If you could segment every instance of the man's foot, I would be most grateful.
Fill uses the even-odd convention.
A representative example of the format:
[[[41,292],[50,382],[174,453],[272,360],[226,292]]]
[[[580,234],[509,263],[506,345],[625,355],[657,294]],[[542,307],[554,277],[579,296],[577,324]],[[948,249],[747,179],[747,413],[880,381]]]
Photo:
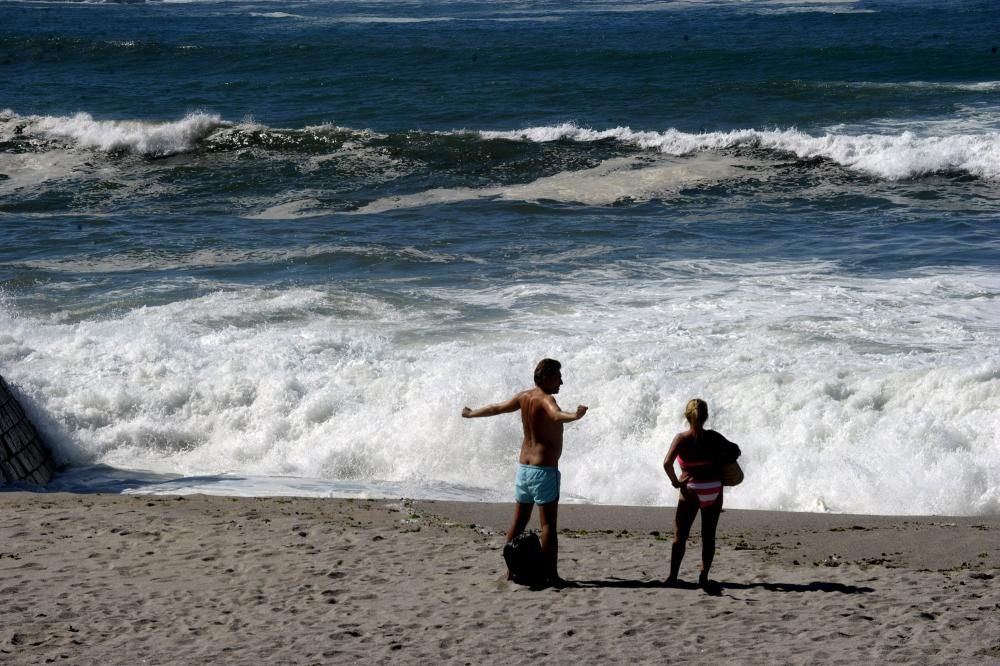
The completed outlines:
[[[577,587],[576,583],[564,579],[557,575],[549,577],[546,581],[546,586],[558,589],[561,589],[569,587]]]
[[[675,576],[670,576],[665,580],[664,585],[667,587],[671,587],[673,588],[680,587],[682,582]]]

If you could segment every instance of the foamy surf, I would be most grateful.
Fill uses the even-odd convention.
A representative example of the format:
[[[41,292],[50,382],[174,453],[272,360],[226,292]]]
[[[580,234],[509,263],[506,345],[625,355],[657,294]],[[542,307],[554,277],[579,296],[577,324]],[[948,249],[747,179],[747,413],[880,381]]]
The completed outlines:
[[[870,134],[848,135],[827,133],[821,136],[815,136],[796,130],[759,130],[753,129],[693,134],[672,129],[661,132],[651,131],[635,131],[627,127],[596,130],[564,124],[509,131],[482,131],[478,134],[487,140],[494,139],[540,142],[566,141],[591,142],[611,140],[675,156],[687,155],[704,151],[719,151],[747,148],[793,154],[800,159],[825,158],[847,168],[890,180],[913,178],[935,173],[958,171],[993,180],[1000,179],[1000,133],[994,132],[970,135],[936,136],[918,136],[908,131],[893,135]]]
[[[391,247],[372,245],[351,245],[318,244],[297,248],[278,248],[247,250],[202,250],[173,253],[161,251],[103,255],[99,257],[71,257],[49,260],[30,260],[0,265],[76,274],[158,272],[248,265],[291,264],[298,261],[328,257],[365,257],[377,259],[435,263],[446,263],[460,261],[482,263],[481,259],[469,256],[430,252],[410,247]]]
[[[188,476],[144,470],[131,470],[114,468],[103,465],[90,465],[68,469],[55,477],[46,489],[55,492],[84,492],[135,495],[183,495],[200,494],[233,497],[296,497],[374,499],[408,498],[413,499],[490,502],[501,502],[509,499],[506,495],[490,489],[470,487],[458,484],[410,483],[316,479],[301,477],[261,476],[228,473]],[[568,494],[561,502],[582,503],[580,499]]]
[[[611,266],[601,278],[583,257],[555,258],[565,280],[521,280],[515,284],[476,288],[409,287],[407,300],[344,289],[236,289],[79,321],[20,315],[8,304],[1,311],[0,362],[64,462],[192,477],[214,475],[316,479],[323,483],[376,487],[473,488],[506,495],[521,435],[516,417],[469,422],[458,417],[461,407],[494,401],[528,384],[533,363],[545,355],[562,359],[567,382],[559,401],[591,405],[587,418],[568,430],[563,467],[566,491],[593,503],[658,505],[674,502],[659,466],[670,438],[682,425],[679,409],[694,394],[709,400],[713,425],[742,445],[747,481],[726,500],[731,507],[895,514],[978,514],[1000,510],[1000,422],[1000,367],[991,352],[1000,343],[994,297],[1000,287],[994,274],[925,272],[888,279],[849,276],[826,264],[667,263],[657,267]]]
[[[746,129],[723,132],[687,133],[673,128],[661,131],[640,131],[625,127],[596,130],[568,123],[505,131],[480,130],[473,133],[483,139],[548,143],[562,141],[593,143],[610,141],[674,157],[748,149],[774,153],[776,158],[789,153],[803,160],[822,158],[861,173],[888,180],[917,178],[931,174],[962,172],[988,180],[1000,180],[1000,117],[992,110],[968,109],[959,117],[905,123],[912,129],[894,132],[898,124],[890,120],[872,121],[869,126],[883,126],[883,132],[873,133],[858,125],[817,135],[793,129],[779,130]],[[11,141],[23,137],[68,141],[70,145],[110,152],[122,151],[156,157],[192,151],[202,140],[235,150],[254,145],[264,148],[295,151],[299,146],[328,143],[332,151],[325,159],[386,160],[385,156],[367,145],[374,141],[384,141],[395,136],[332,125],[313,126],[302,129],[274,129],[250,119],[237,123],[222,120],[221,116],[197,111],[177,121],[97,120],[84,111],[70,116],[21,116],[8,109],[0,114],[0,140]],[[531,187],[523,186],[435,193],[452,201],[481,196],[509,196],[513,198],[536,199]],[[610,161],[602,167],[577,173],[574,178],[593,174],[608,183],[607,173],[628,166],[624,161]],[[559,175],[542,180],[533,188],[560,190]],[[465,130],[441,134],[445,136],[469,135]],[[576,201],[589,202],[577,195]]]
[[[67,139],[80,146],[109,152],[124,151],[150,156],[165,156],[190,150],[196,143],[224,124],[219,116],[205,113],[193,113],[178,121],[157,123],[145,121],[107,120],[95,120],[89,113],[81,112],[72,116],[60,117],[33,117],[27,119],[28,130],[47,138]]]
[[[8,109],[0,113],[0,140],[11,141],[20,138],[35,138],[45,140],[63,140],[70,145],[110,152],[128,152],[154,157],[159,157],[189,151],[200,141],[218,129],[228,125],[217,115],[200,112],[192,113],[177,121],[123,120],[97,120],[90,113],[81,112],[68,116],[22,116]]]
[[[526,184],[487,188],[434,189],[413,194],[393,196],[371,202],[351,212],[361,214],[381,213],[392,210],[492,198],[513,201],[550,201],[597,206],[640,202],[677,193],[682,188],[719,182],[741,176],[739,169],[747,161],[707,154],[684,160],[652,160],[629,157],[608,160],[594,168],[563,172],[538,179]]]

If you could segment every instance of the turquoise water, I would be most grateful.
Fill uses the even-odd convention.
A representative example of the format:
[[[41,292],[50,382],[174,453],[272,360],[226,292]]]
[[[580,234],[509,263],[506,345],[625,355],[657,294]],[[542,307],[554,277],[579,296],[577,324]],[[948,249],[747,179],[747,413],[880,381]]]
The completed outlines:
[[[64,462],[175,474],[313,479],[342,487],[407,488],[411,494],[492,498],[507,495],[519,440],[517,419],[462,422],[460,407],[496,400],[525,385],[538,358],[554,355],[565,363],[564,402],[591,405],[589,417],[570,428],[563,465],[567,494],[583,501],[655,504],[674,502],[659,466],[686,399],[699,394],[712,404],[715,425],[744,447],[748,481],[726,501],[737,507],[896,513],[980,513],[1000,510],[999,240],[997,206],[1000,189],[1000,8],[989,2],[164,2],[124,3],[0,2],[0,371],[17,386]]]

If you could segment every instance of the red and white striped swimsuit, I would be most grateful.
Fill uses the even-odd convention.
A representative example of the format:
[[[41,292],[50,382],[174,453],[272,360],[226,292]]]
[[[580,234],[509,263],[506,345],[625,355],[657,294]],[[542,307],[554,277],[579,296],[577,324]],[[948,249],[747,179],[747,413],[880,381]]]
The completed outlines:
[[[722,493],[722,483],[721,479],[703,479],[697,480],[693,478],[689,478],[685,483],[688,489],[692,491],[697,495],[699,502],[699,506],[703,508],[710,506],[718,500]],[[691,468],[708,466],[714,464],[708,461],[694,461],[686,463],[678,456],[677,461],[683,471]]]

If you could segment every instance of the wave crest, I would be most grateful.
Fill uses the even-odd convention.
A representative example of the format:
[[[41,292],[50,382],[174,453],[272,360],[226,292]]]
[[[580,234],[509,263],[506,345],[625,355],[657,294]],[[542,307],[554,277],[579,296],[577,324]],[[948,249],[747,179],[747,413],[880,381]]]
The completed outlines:
[[[854,135],[827,133],[821,136],[812,136],[796,129],[778,130],[743,129],[726,132],[688,133],[673,129],[661,132],[635,131],[628,127],[599,130],[580,128],[572,123],[501,132],[483,131],[478,133],[483,139],[541,142],[564,141],[595,142],[612,140],[644,149],[679,156],[704,151],[716,151],[743,148],[759,149],[791,153],[802,159],[825,158],[850,169],[885,179],[896,180],[957,171],[992,180],[1000,180],[1000,132],[943,136],[919,136],[906,130],[898,134],[866,134]]]
[[[191,151],[204,143],[217,152],[255,148],[305,154],[328,154],[332,150],[372,143],[387,144],[404,156],[415,141],[453,141],[457,138],[540,143],[554,142],[609,143],[680,157],[699,153],[748,150],[791,155],[803,160],[825,159],[850,170],[893,181],[944,173],[961,173],[993,181],[1000,180],[1000,131],[990,127],[977,130],[959,125],[937,124],[885,132],[846,131],[835,127],[818,136],[795,129],[742,129],[727,131],[691,133],[672,128],[662,131],[638,131],[626,126],[598,130],[567,123],[508,131],[464,130],[437,132],[404,131],[387,134],[329,124],[293,129],[273,128],[248,119],[237,123],[223,120],[219,115],[198,111],[175,121],[97,120],[84,111],[70,116],[20,116],[10,110],[0,111],[0,143],[24,140],[41,142],[40,149],[45,150],[45,142],[69,142],[72,146],[95,149],[109,153],[126,152],[155,158]]]
[[[127,152],[153,157],[160,157],[189,151],[199,142],[220,128],[228,126],[218,115],[201,112],[190,113],[180,120],[164,122],[133,120],[96,120],[90,113],[80,112],[70,116],[20,116],[8,110],[0,114],[0,140],[10,140],[14,135],[29,136],[52,140],[64,140],[78,146],[97,149],[106,152]]]

